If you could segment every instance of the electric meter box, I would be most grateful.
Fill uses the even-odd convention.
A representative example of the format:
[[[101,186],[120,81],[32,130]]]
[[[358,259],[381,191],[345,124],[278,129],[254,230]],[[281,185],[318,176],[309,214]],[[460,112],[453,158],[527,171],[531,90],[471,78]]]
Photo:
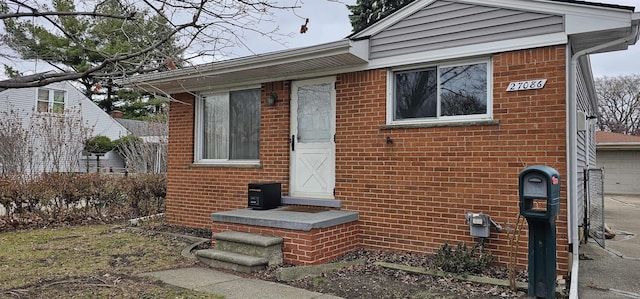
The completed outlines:
[[[520,209],[520,214],[526,218],[549,219],[555,218],[559,214],[560,194],[560,175],[556,169],[546,166],[538,165],[526,168],[519,174],[519,187],[520,199],[519,203]]]
[[[471,236],[475,237],[484,238],[488,238],[490,234],[491,221],[489,216],[484,214],[478,213],[467,213],[465,217],[470,227],[470,232]]]

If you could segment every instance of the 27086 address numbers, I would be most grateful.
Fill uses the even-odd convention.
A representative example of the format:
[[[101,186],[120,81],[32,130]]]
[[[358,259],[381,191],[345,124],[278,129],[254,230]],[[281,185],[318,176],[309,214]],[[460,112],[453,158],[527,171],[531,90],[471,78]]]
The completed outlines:
[[[531,80],[525,81],[511,82],[508,86],[506,90],[507,92],[512,91],[533,90],[538,89],[542,89],[545,85],[547,81],[547,79],[540,79],[536,80]]]

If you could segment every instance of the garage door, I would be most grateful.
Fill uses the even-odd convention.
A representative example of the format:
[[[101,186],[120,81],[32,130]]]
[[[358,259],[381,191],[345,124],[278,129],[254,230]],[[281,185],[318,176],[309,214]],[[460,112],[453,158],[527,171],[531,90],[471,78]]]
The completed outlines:
[[[605,186],[605,193],[614,194],[640,194],[640,151],[598,151],[597,156],[597,161],[598,167],[604,168],[605,178],[604,184]]]

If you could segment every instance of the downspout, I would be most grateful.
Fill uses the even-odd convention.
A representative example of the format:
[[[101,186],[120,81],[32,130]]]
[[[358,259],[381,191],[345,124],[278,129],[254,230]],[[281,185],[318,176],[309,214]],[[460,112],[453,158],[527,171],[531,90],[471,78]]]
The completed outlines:
[[[570,203],[568,208],[571,224],[570,228],[572,245],[572,267],[571,272],[570,299],[578,298],[579,244],[577,220],[578,217],[577,204],[578,206],[577,193],[577,130],[577,63],[579,58],[585,55],[610,47],[624,43],[636,42],[638,33],[638,24],[632,24],[631,33],[625,37],[586,49],[577,52],[572,55],[569,68],[569,78],[568,129],[568,143],[569,149],[568,166],[567,183],[569,187],[569,197]]]

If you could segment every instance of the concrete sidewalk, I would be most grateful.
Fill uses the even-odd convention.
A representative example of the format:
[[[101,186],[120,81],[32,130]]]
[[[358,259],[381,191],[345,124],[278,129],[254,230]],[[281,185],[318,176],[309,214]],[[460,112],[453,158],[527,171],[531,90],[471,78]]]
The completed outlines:
[[[238,298],[239,299],[249,298],[280,299],[309,299],[313,298],[326,299],[340,299],[340,297],[332,296],[297,288],[282,284],[255,279],[244,278],[231,274],[204,267],[191,267],[146,273],[145,275],[151,276],[159,279],[166,283],[180,287],[211,293],[224,296],[228,299]]]
[[[640,196],[616,196],[606,195],[605,200],[605,221],[616,233],[616,238],[605,241],[605,250],[590,238],[587,244],[582,244],[579,250],[580,254],[587,258],[579,261],[578,293],[580,299],[605,298],[624,299],[633,298],[640,299],[640,239],[638,235],[640,231]]]

